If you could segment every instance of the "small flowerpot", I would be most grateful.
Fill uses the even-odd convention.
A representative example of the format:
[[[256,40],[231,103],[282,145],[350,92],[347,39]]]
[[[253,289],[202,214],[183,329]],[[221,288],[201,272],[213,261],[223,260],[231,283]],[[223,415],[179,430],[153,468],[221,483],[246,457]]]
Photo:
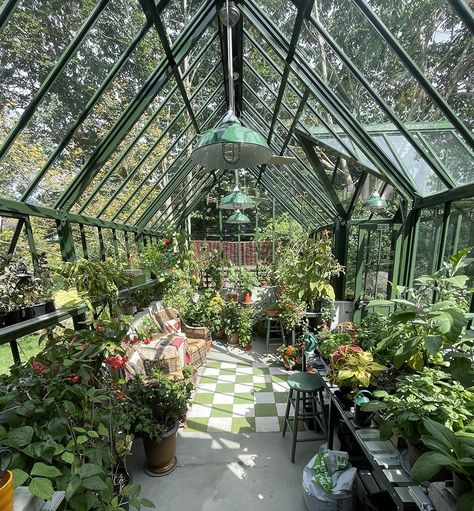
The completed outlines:
[[[48,313],[55,312],[56,310],[55,303],[53,299],[49,299],[45,301],[45,307],[46,313]]]
[[[228,337],[228,341],[227,341],[229,345],[235,345],[239,344],[239,335],[236,331],[235,333],[231,333],[230,337]]]
[[[149,475],[155,477],[165,476],[170,473],[175,469],[177,461],[175,456],[176,450],[176,439],[179,426],[178,420],[176,420],[172,429],[161,436],[159,441],[155,441],[144,435],[143,440],[144,448],[147,461],[145,471]]]
[[[42,302],[31,307],[33,312],[33,317],[36,318],[46,314],[46,302]]]
[[[249,291],[245,291],[244,294],[243,298],[243,302],[246,304],[251,304],[252,302],[252,293]]]
[[[3,511],[13,511],[14,488],[13,475],[11,471],[7,470],[4,474],[0,482],[0,509]]]
[[[252,344],[251,343],[244,346],[240,346],[240,350],[241,349],[244,351],[250,351],[252,348]]]
[[[6,316],[6,321],[8,326],[18,324],[16,323],[22,322],[20,309],[15,309],[10,311],[9,311]]]
[[[34,310],[33,306],[27,306],[29,307],[24,307],[20,309],[20,317],[21,317],[20,321],[25,321],[31,319],[33,319],[35,317]]]
[[[272,318],[278,317],[279,315],[278,311],[273,310],[270,310],[266,311],[266,316]]]

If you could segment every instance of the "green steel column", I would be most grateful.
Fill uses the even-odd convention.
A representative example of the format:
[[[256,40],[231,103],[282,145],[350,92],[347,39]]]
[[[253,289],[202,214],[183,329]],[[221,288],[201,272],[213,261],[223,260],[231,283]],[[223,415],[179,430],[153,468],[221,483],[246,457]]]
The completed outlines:
[[[439,244],[439,248],[436,263],[436,270],[440,269],[442,265],[446,248],[447,235],[449,228],[450,221],[451,215],[451,210],[452,202],[446,202],[444,208],[441,232]]]
[[[239,223],[238,228],[238,259],[239,269],[242,265],[242,261],[241,244],[241,227]]]
[[[389,299],[394,298],[393,287],[390,283],[397,284],[399,283],[401,260],[402,260],[403,238],[403,224],[393,225],[392,236],[392,241],[391,252],[393,253],[392,262],[391,266],[389,270],[387,288],[387,296]]]
[[[19,218],[11,241],[9,247],[8,252],[7,252],[9,256],[13,255],[20,235],[24,224],[24,218]]]
[[[258,221],[258,214],[259,210],[257,204],[255,212],[255,234],[256,232],[255,240],[255,244],[256,268],[256,272],[258,275],[259,257],[259,242]]]
[[[275,256],[276,256],[275,252],[276,246],[275,225],[275,198],[272,198],[272,264],[274,269],[275,267]]]
[[[129,260],[130,256],[130,249],[129,245],[128,232],[125,231],[124,234],[124,238],[125,250],[127,261]]]
[[[101,227],[97,227],[99,242],[99,246],[100,256],[102,261],[105,261],[106,257],[105,248],[103,238],[102,229]]]
[[[116,230],[114,229],[112,229],[112,235],[114,254],[117,261],[119,258],[118,243],[117,239]]]
[[[339,263],[345,267],[347,266],[348,242],[348,238],[349,230],[346,223],[337,221],[334,233],[334,254]],[[342,272],[342,274],[334,278],[333,282],[335,294],[337,300],[343,300],[345,296],[346,274]]]
[[[220,250],[220,256],[222,260],[223,258],[224,251],[223,234],[223,220],[222,211],[223,210],[219,209],[219,230]]]
[[[420,219],[421,215],[421,210],[418,209],[411,212],[410,235],[408,251],[407,257],[406,276],[406,286],[412,287],[415,276],[416,266],[416,260],[419,236]]]
[[[70,262],[76,260],[76,256],[75,252],[73,239],[71,225],[69,221],[63,219],[56,221],[61,253],[63,261]]]
[[[453,242],[453,247],[452,254],[447,254],[447,256],[450,256],[454,254],[458,251],[458,247],[461,228],[462,224],[463,216],[461,210],[458,210],[458,213],[456,221],[456,227]]]
[[[37,252],[33,233],[29,216],[24,218],[24,220],[27,239],[31,255],[33,266],[36,274],[39,269],[38,267]]]
[[[81,240],[82,247],[83,253],[83,257],[88,260],[88,252],[86,235],[85,231],[84,226],[83,224],[79,224],[79,228]]]
[[[354,289],[354,299],[356,302],[361,298],[362,292],[363,283],[364,267],[364,254],[366,250],[366,240],[367,230],[363,228],[359,228],[358,239],[356,266],[355,280]],[[360,322],[361,318],[361,311],[359,307],[354,313],[354,322]]]

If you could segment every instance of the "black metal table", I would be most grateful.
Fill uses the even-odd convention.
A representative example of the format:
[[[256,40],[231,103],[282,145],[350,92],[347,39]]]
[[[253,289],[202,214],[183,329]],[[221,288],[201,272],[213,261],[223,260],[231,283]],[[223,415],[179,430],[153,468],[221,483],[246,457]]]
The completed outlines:
[[[331,384],[328,379],[326,369],[319,369],[319,373],[325,382],[326,394],[329,400],[328,435],[327,445],[329,449],[333,449],[336,422],[340,417],[347,426],[351,434],[357,442],[369,463],[371,467],[373,477],[381,488],[387,491],[399,511],[410,511],[419,509],[408,491],[408,487],[414,485],[409,476],[400,463],[400,453],[394,444],[390,441],[381,441],[377,426],[362,428],[355,424],[352,410],[345,410],[338,397],[334,394],[338,387]]]

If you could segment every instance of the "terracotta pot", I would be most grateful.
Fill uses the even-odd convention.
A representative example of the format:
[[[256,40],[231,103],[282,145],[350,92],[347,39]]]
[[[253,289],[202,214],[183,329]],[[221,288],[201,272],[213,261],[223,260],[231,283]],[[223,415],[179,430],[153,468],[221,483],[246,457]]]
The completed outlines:
[[[235,292],[229,292],[226,297],[227,301],[234,301],[234,302],[238,301],[239,297],[239,293]]]
[[[244,293],[243,302],[246,304],[251,304],[252,302],[252,293],[249,291],[245,291]]]
[[[252,348],[252,344],[248,344],[245,346],[241,346],[240,348],[244,351],[250,351]]]
[[[239,342],[239,335],[236,331],[235,333],[232,333],[228,339],[228,344],[233,345],[237,345]]]
[[[279,315],[278,311],[271,310],[267,310],[269,311],[266,311],[266,315],[269,317],[278,317]]]
[[[179,426],[179,422],[176,420],[172,429],[162,435],[159,441],[155,441],[144,435],[143,440],[144,448],[147,461],[145,472],[151,476],[164,476],[170,473],[175,469],[177,461],[175,456],[176,450],[176,437]]]
[[[13,511],[14,486],[13,479],[13,474],[11,471],[7,470],[4,474],[0,482],[0,509],[3,511]]]

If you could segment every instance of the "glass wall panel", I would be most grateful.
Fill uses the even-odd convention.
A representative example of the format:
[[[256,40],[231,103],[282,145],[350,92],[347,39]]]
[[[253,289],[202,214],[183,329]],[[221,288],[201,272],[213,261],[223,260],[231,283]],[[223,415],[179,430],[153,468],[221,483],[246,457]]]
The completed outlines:
[[[415,268],[415,276],[431,274],[436,271],[436,267],[439,249],[439,245],[441,237],[441,230],[443,219],[443,207],[436,207],[422,210],[420,218]]]
[[[30,217],[31,225],[34,237],[35,244],[37,252],[40,253],[44,252],[47,257],[48,264],[53,265],[57,265],[61,263],[62,259],[58,233],[56,221],[49,219],[38,217]]]

